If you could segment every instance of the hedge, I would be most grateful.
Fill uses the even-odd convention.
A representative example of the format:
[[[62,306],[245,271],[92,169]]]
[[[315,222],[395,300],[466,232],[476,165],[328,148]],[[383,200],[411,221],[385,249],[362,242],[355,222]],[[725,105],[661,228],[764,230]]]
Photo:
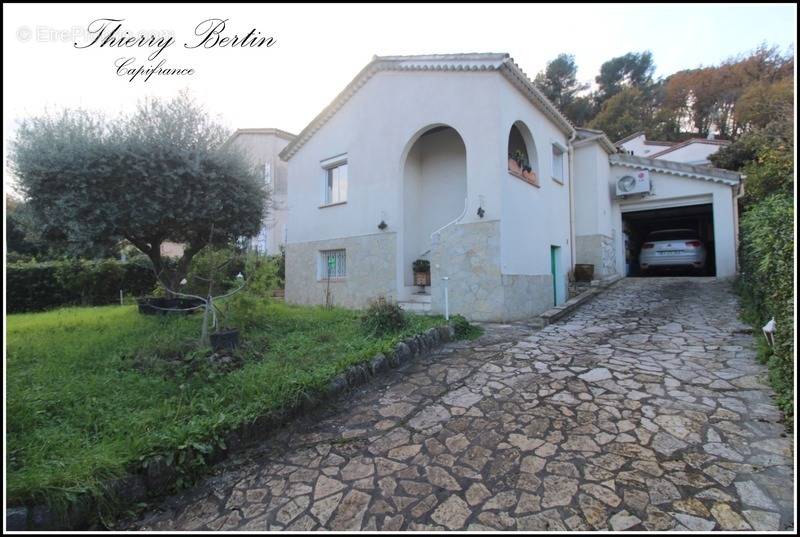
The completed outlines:
[[[96,261],[86,260],[70,260],[35,263],[19,263],[6,265],[6,313],[12,313],[42,310],[71,305],[100,305],[113,303],[119,300],[120,289],[127,295],[139,296],[151,293],[156,285],[156,280],[149,260],[144,257],[126,262],[109,259]]]
[[[759,358],[769,365],[771,383],[778,395],[778,405],[786,415],[787,426],[792,427],[794,388],[793,383],[794,361],[794,251],[794,230],[793,226],[794,204],[792,197],[782,193],[775,193],[748,207],[741,218],[740,271],[737,288],[742,299],[745,319],[753,324],[762,343],[759,350]],[[774,316],[777,327],[772,348],[766,345],[759,329]]]

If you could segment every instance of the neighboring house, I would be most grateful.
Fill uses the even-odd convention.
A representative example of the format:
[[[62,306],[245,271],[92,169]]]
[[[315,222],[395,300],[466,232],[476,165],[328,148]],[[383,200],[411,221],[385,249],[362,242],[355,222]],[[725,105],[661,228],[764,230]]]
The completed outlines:
[[[676,170],[670,162],[622,156],[602,132],[575,128],[541,93],[507,53],[376,57],[280,154],[289,166],[288,213],[289,239],[286,246],[286,301],[307,304],[332,303],[347,307],[363,307],[379,295],[400,301],[405,307],[443,313],[446,301],[450,311],[475,320],[506,321],[528,318],[567,300],[567,281],[576,262],[594,263],[599,278],[611,278],[624,272],[623,227],[631,224],[621,214],[635,202],[654,209],[683,199],[689,204],[712,201],[714,231],[728,233],[724,204],[730,209],[737,174],[688,166]],[[618,199],[613,188],[620,174],[629,174],[631,167],[653,174],[654,193]],[[431,261],[431,285],[422,293],[414,283],[412,265],[417,258]],[[724,236],[725,250],[735,247],[735,237]],[[516,154],[529,171],[508,158]],[[720,275],[729,276],[726,257]]]
[[[273,255],[279,253],[280,247],[285,244],[288,232],[287,221],[287,191],[288,165],[277,156],[296,136],[292,134],[276,128],[248,128],[235,131],[226,143],[243,150],[258,174],[264,181],[267,187],[269,197],[266,209],[266,215],[259,235],[251,240],[251,248],[265,254]]]
[[[681,143],[646,140],[645,132],[640,131],[618,141],[615,145],[624,151],[635,156],[640,156],[695,165],[706,166],[710,165],[709,156],[717,152],[722,147],[731,143],[726,140],[717,140],[712,137],[708,138],[692,138]]]

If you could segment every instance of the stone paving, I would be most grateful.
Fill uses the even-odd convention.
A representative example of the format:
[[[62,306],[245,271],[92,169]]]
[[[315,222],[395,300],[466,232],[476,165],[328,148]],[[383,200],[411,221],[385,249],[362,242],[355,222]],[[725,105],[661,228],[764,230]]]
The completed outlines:
[[[755,362],[751,336],[737,318],[737,302],[727,283],[701,278],[625,279],[579,309],[572,317],[538,331],[521,325],[490,325],[480,340],[447,344],[437,352],[383,376],[324,409],[280,431],[269,441],[221,463],[217,474],[183,494],[169,498],[122,527],[146,530],[597,530],[787,530],[793,528],[793,443],[785,431],[764,379],[765,367]]]

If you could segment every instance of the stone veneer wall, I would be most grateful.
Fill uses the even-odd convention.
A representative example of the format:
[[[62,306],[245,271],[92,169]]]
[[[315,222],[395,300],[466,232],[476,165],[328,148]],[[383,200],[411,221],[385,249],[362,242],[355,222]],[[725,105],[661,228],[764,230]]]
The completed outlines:
[[[616,274],[616,258],[613,238],[603,234],[576,236],[575,240],[576,248],[576,263],[581,264],[594,264],[595,278],[602,278],[611,276]]]
[[[286,245],[286,273],[285,302],[299,304],[324,304],[326,284],[325,280],[318,280],[317,273],[319,252],[323,250],[346,249],[347,277],[339,281],[331,280],[330,287],[333,305],[349,308],[363,308],[373,299],[380,295],[397,300],[396,272],[397,235],[393,232],[386,232],[377,234],[300,243],[290,243]]]
[[[500,262],[500,221],[491,221],[454,225],[444,230],[433,245],[430,258],[432,275],[431,300],[431,312],[444,314],[444,294],[441,277],[448,276],[448,300],[451,314],[461,314],[471,320],[482,321],[512,321],[531,317],[553,307],[552,275],[506,275],[501,273]]]
[[[432,285],[431,290],[431,312],[440,314],[444,314],[444,297],[442,277],[449,276],[448,286],[449,310],[451,314],[460,314],[472,320],[483,321],[500,320],[504,314],[503,293],[500,269],[500,221],[493,221],[451,225],[434,238],[430,256]]]
[[[503,274],[502,280],[505,302],[503,321],[521,320],[538,315],[554,306],[553,278],[551,274],[541,275],[509,275]]]

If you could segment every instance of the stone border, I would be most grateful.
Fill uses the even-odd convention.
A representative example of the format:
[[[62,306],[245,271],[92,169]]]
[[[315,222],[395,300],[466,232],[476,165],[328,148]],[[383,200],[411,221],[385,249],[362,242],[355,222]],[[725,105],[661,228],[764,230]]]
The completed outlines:
[[[396,344],[393,352],[388,354],[379,353],[367,362],[350,366],[331,380],[321,392],[310,395],[294,406],[263,415],[251,422],[241,424],[223,436],[225,447],[217,446],[206,457],[206,463],[210,466],[269,437],[272,432],[300,414],[309,412],[322,406],[323,402],[337,397],[347,391],[366,384],[372,378],[390,369],[400,367],[416,357],[424,356],[445,343],[456,340],[454,326],[449,323],[445,325],[431,328],[425,332],[405,339]],[[60,516],[47,505],[6,507],[6,531],[77,530],[88,529],[97,523],[95,499],[85,493],[75,502],[69,505],[64,516]],[[107,483],[105,488],[109,497],[123,505],[129,505],[166,494],[174,483],[178,475],[174,467],[167,464],[163,455],[155,455],[146,460],[133,472]]]
[[[595,296],[622,279],[622,277],[617,277],[606,280],[592,280],[590,288],[560,305],[550,309],[542,313],[533,319],[529,324],[535,327],[542,328],[557,321],[562,318],[574,312],[579,306],[595,297]]]

